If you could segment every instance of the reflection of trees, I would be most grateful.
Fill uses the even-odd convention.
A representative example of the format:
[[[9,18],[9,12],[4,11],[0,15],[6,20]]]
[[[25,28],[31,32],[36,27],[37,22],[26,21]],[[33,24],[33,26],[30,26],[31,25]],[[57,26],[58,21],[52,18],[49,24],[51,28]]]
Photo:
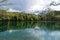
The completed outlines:
[[[40,26],[43,28],[47,28],[49,30],[60,30],[60,22],[42,22]]]
[[[7,26],[8,22],[4,21],[0,21],[0,31],[2,31],[7,30]]]
[[[0,24],[0,31],[11,30],[17,30],[29,28],[33,28],[37,26],[41,27],[42,29],[55,30],[60,30],[60,23],[58,22],[23,22],[11,21],[7,22],[5,21],[1,21]]]

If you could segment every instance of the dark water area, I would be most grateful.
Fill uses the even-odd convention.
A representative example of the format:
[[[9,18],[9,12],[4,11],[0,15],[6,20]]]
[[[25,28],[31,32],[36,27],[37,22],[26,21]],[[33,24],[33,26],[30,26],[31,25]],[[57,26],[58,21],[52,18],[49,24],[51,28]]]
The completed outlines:
[[[35,22],[37,21],[34,22],[30,21],[32,22],[28,21],[24,21],[26,22],[22,21],[23,22],[16,21],[0,21],[0,40],[60,40],[60,22],[39,22],[41,21]]]

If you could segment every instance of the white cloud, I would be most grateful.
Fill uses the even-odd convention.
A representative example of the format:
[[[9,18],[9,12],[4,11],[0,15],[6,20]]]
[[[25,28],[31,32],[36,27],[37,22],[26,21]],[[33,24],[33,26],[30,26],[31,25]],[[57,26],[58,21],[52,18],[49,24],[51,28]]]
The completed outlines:
[[[50,8],[53,10],[60,11],[60,5],[58,6],[51,6]]]
[[[39,5],[38,5],[34,5],[28,9],[30,11],[34,10],[32,11],[36,11],[41,10],[39,11],[44,10],[44,7]]]
[[[10,8],[6,11],[9,12],[21,12],[21,11]]]
[[[45,10],[46,6],[48,6],[49,3],[51,3],[47,1],[49,0],[36,0],[36,2],[32,4],[35,4],[33,5],[29,7],[28,6],[28,11],[33,11],[31,10],[36,11],[41,10],[39,11],[44,10]]]
[[[27,6],[27,9],[28,13],[30,11],[31,12],[38,11],[42,11],[48,9],[46,8],[51,8],[53,10],[60,10],[60,6],[50,6],[50,3],[54,1],[56,4],[60,3],[60,1],[58,0],[34,0],[32,4],[31,5],[30,4],[28,8]]]
[[[10,0],[8,1],[13,3],[13,5],[9,6],[7,6],[7,7],[20,10],[20,11],[31,12],[33,11],[31,10],[36,11],[42,11],[48,8],[50,8],[54,10],[60,10],[60,6],[55,7],[57,6],[49,6],[52,1],[53,3],[53,1],[57,3],[57,4],[60,3],[60,0]],[[14,11],[15,11],[15,10],[14,9]]]

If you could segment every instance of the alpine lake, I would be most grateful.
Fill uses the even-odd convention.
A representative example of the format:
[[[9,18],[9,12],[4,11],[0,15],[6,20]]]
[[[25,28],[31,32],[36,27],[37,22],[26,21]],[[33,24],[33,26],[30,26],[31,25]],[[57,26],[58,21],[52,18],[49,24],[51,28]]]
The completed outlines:
[[[45,22],[41,21],[43,22],[37,21],[38,22],[34,21],[35,22],[29,21],[20,21],[22,22],[18,21],[0,21],[0,40],[60,40],[60,22],[47,22],[43,21]]]

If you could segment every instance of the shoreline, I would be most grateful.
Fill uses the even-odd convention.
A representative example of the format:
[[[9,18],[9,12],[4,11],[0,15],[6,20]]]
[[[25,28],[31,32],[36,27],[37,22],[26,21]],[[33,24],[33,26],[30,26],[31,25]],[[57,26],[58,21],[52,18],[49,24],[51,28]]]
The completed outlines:
[[[14,20],[0,20],[0,22],[3,21],[4,22],[5,21],[9,21],[20,22],[60,22],[60,21],[26,21]]]

